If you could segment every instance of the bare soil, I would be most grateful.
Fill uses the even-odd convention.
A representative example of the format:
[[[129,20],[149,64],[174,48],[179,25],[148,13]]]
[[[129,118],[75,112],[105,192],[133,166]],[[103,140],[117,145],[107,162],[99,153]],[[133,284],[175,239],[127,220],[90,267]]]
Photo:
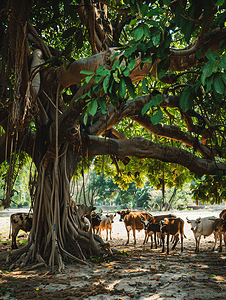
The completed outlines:
[[[137,245],[133,245],[132,233],[130,233],[130,244],[126,246],[127,235],[123,222],[119,222],[118,215],[114,220],[111,244],[115,254],[111,257],[101,258],[93,256],[86,260],[91,266],[82,265],[72,261],[67,262],[64,273],[52,272],[50,268],[41,268],[33,270],[24,270],[16,269],[10,272],[8,270],[9,265],[0,260],[0,299],[70,299],[84,299],[88,300],[107,299],[127,300],[132,298],[145,300],[150,299],[180,299],[193,300],[226,299],[226,247],[223,247],[223,252],[211,251],[214,240],[213,235],[201,240],[200,254],[194,253],[195,245],[194,238],[189,225],[186,221],[186,216],[193,218],[200,216],[219,216],[220,210],[208,211],[194,211],[172,212],[185,220],[185,227],[184,252],[180,253],[180,243],[175,250],[171,250],[169,255],[162,253],[160,245],[157,249],[151,249],[150,242],[143,246],[144,232],[136,232],[137,240]],[[0,252],[10,251],[10,241],[8,241],[9,217],[0,217]],[[102,236],[105,241],[106,236],[104,231]],[[17,241],[24,240],[21,236]]]

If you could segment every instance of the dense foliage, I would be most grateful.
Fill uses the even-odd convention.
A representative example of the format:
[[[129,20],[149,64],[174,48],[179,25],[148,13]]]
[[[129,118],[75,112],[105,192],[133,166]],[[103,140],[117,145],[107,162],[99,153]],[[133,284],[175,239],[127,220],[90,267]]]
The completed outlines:
[[[28,258],[24,258],[26,262],[30,259],[40,262],[40,257],[54,266],[54,259],[59,264],[59,270],[63,269],[62,256],[68,256],[65,245],[72,243],[79,257],[84,257],[90,249],[96,254],[100,249],[94,236],[78,230],[79,222],[72,222],[72,206],[70,196],[70,183],[74,174],[85,171],[92,164],[97,172],[111,173],[120,186],[128,190],[133,181],[140,188],[146,177],[154,188],[161,189],[163,197],[166,187],[177,189],[182,187],[184,183],[193,179],[196,184],[193,189],[196,198],[218,203],[225,197],[226,155],[225,123],[226,69],[226,4],[225,0],[159,0],[155,1],[129,0],[119,1],[103,0],[1,0],[0,6],[0,163],[8,164],[5,184],[6,188],[1,203],[3,207],[10,207],[14,180],[23,157],[30,156],[38,171],[37,188],[35,195],[34,216],[29,245]],[[110,167],[109,159],[115,167]],[[80,248],[76,246],[79,240]]]

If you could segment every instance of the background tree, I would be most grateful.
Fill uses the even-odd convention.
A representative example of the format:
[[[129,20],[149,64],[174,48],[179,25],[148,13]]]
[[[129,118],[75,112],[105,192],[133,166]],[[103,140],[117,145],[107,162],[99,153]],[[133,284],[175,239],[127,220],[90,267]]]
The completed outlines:
[[[80,257],[83,261],[89,252],[96,253],[100,250],[98,237],[89,232],[83,232],[74,220],[70,195],[70,181],[80,162],[86,157],[94,158],[99,155],[110,156],[120,177],[123,171],[121,165],[127,166],[133,157],[140,159],[147,158],[183,166],[200,177],[204,175],[225,176],[225,93],[226,75],[225,42],[226,38],[225,19],[225,0],[189,0],[177,1],[163,0],[155,1],[127,0],[123,1],[57,0],[53,1],[3,0],[0,4],[0,79],[0,118],[1,122],[0,155],[0,163],[9,158],[9,172],[6,191],[1,205],[7,208],[10,204],[13,174],[19,153],[24,152],[29,154],[38,171],[38,177],[32,228],[28,245],[22,249],[10,253],[10,257],[18,257],[17,264],[21,267],[28,262],[50,263],[54,269],[55,262],[61,271],[64,267],[63,262],[66,256]],[[141,168],[132,173],[138,186],[141,179],[136,172],[140,172]],[[71,248],[75,253],[68,253]]]

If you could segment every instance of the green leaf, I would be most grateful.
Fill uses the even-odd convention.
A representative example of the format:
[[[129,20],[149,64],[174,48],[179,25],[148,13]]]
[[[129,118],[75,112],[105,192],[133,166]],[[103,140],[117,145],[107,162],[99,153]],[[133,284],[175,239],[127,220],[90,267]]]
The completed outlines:
[[[214,81],[214,88],[217,93],[221,95],[223,95],[225,91],[225,87],[224,83],[221,78],[219,73],[215,76]]]
[[[88,75],[85,79],[86,83],[90,83],[88,82],[92,79],[93,75],[89,76]]]
[[[148,83],[147,77],[146,79],[145,77],[142,81],[142,87],[145,93],[148,94],[149,94],[149,91],[147,87]]]
[[[151,122],[154,124],[152,125],[157,125],[161,120],[163,116],[163,113],[161,109],[159,107],[159,109],[151,118]]]
[[[123,75],[126,77],[129,76],[130,72],[129,68],[125,68],[123,71]]]
[[[77,28],[78,27],[74,26],[69,28],[65,31],[64,32],[62,35],[62,38],[68,38],[72,36],[76,30]]]
[[[103,97],[99,97],[98,100],[99,104],[101,108],[101,113],[104,114],[106,113],[107,105],[105,99]]]
[[[143,37],[144,33],[143,24],[140,24],[136,27],[135,27],[131,33],[131,34],[134,38],[136,42],[137,41],[141,39]]]
[[[214,62],[217,60],[215,59],[219,59],[219,54],[218,53],[213,51],[210,49],[206,52],[205,56],[209,59],[207,60],[212,60]]]
[[[209,76],[211,77],[206,78],[205,83],[206,88],[206,92],[208,92],[212,89],[212,85],[214,80],[214,75]]]
[[[132,70],[136,63],[135,57],[133,57],[131,56],[128,61],[128,66],[127,66],[129,70]]]
[[[169,7],[171,3],[171,0],[163,0],[163,2],[165,5]]]
[[[66,70],[66,59],[64,57],[63,64],[63,68],[65,72]]]
[[[123,76],[120,80],[119,85],[119,89],[118,94],[119,92],[119,97],[122,99],[124,99],[126,92],[126,86],[125,81]]]
[[[153,105],[150,100],[149,102],[145,104],[141,111],[141,114],[144,115]]]
[[[220,6],[224,4],[225,0],[218,0],[216,4],[214,5],[216,6]]]
[[[135,45],[134,47],[130,47],[125,50],[123,54],[124,56],[128,58],[129,56],[137,50],[137,48]]]
[[[192,96],[193,92],[191,88],[192,87],[186,86],[188,87],[185,87],[180,96],[179,101],[180,106],[185,113],[187,110],[192,109],[193,105],[193,100]]]
[[[88,115],[88,113],[86,112],[83,118],[83,121],[84,125],[87,125]]]
[[[94,81],[97,83],[99,83],[101,81],[102,77],[103,76],[98,75],[94,77]]]
[[[154,46],[158,46],[160,42],[161,38],[161,34],[163,33],[160,32],[158,33],[153,36],[152,35],[152,39]]]
[[[96,74],[92,71],[86,70],[82,70],[81,72],[80,70],[80,74],[91,75],[92,74]]]
[[[118,84],[120,81],[120,79],[118,77],[118,70],[116,70],[113,74],[114,81],[115,80]]]
[[[149,28],[147,24],[144,24],[143,31],[145,37],[150,38],[151,36]]]
[[[128,90],[131,97],[134,98],[136,97],[135,92],[134,85],[132,83],[131,78],[127,77],[123,78],[125,79],[125,82]]]
[[[210,76],[213,74],[211,73],[216,73],[218,69],[217,64],[217,62],[215,61],[209,61],[209,62],[205,64],[202,70],[201,81],[204,87],[205,83],[205,79]]]
[[[98,107],[97,103],[97,99],[93,100],[90,104],[89,109],[89,114],[93,116],[96,114],[97,108]]]
[[[161,104],[163,99],[162,100],[162,95],[158,94],[156,96],[147,103],[144,106],[141,111],[142,115],[144,115],[151,107],[160,105]]]
[[[226,84],[226,73],[221,73],[221,77],[224,82],[225,86]]]
[[[107,93],[107,90],[109,86],[110,75],[108,75],[104,78],[103,83],[103,88],[105,93]]]
[[[170,60],[167,56],[167,58],[161,61],[157,66],[157,70],[158,78],[160,79],[164,77],[170,65]]]
[[[108,74],[110,73],[110,71],[104,68],[106,67],[104,65],[102,66],[101,67],[97,69],[96,74],[97,75],[104,77]]]

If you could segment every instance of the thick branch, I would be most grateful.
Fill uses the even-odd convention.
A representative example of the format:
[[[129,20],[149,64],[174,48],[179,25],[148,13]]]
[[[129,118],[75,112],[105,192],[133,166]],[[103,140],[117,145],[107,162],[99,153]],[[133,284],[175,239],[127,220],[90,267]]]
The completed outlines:
[[[206,157],[211,158],[211,151],[206,147],[197,141],[198,140],[185,132],[181,131],[177,126],[160,124],[155,125],[151,122],[151,118],[146,114],[142,116],[141,111],[145,104],[149,102],[153,98],[152,94],[147,96],[141,96],[136,98],[135,100],[129,101],[123,106],[121,106],[116,112],[113,106],[109,107],[108,115],[104,115],[98,119],[98,121],[91,127],[89,129],[90,134],[99,136],[120,122],[123,118],[127,117],[137,122],[141,125],[148,131],[156,135],[176,140],[181,142],[188,146],[193,148],[195,146],[200,153]],[[170,100],[172,101],[163,102],[161,106],[165,107],[168,105],[170,107],[176,107],[179,103],[179,97],[171,97]],[[201,135],[201,131],[199,134]]]
[[[140,158],[149,158],[161,160],[161,161],[174,163],[182,165],[187,168],[192,172],[200,176],[207,174],[213,175],[219,170],[226,170],[226,163],[216,163],[215,161],[207,160],[197,157],[193,154],[185,150],[179,149],[175,147],[167,146],[162,145],[154,143],[143,138],[139,137],[128,140],[105,139],[94,136],[89,136],[89,155],[93,156],[96,155],[103,155],[108,154],[124,156],[132,156]]]

